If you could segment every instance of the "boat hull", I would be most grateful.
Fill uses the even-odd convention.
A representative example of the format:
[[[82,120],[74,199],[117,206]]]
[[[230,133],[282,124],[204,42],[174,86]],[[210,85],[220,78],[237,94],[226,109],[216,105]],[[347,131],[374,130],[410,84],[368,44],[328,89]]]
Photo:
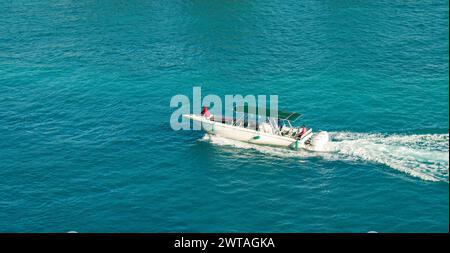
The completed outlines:
[[[304,136],[301,140],[297,140],[292,138],[272,134],[254,130],[231,125],[213,121],[207,119],[201,116],[193,115],[183,115],[183,117],[190,119],[197,122],[201,123],[202,129],[209,134],[216,135],[227,138],[240,141],[263,145],[276,146],[292,148],[297,149],[305,147],[305,141],[309,139],[312,135],[311,131]]]

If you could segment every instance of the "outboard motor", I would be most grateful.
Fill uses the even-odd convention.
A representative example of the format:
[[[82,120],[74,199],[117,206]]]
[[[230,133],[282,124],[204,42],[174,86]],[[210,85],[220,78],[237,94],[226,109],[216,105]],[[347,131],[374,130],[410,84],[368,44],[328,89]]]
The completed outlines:
[[[326,151],[326,146],[329,141],[329,136],[328,132],[324,131],[322,131],[317,134],[313,135],[313,136],[310,141],[311,149],[311,150],[318,151]]]

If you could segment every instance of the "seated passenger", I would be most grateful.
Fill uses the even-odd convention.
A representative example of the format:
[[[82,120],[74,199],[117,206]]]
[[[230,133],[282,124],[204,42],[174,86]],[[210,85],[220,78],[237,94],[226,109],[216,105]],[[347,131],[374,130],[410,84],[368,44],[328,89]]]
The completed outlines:
[[[298,135],[296,136],[299,138],[300,138],[306,133],[306,129],[304,125],[302,125],[301,129]]]

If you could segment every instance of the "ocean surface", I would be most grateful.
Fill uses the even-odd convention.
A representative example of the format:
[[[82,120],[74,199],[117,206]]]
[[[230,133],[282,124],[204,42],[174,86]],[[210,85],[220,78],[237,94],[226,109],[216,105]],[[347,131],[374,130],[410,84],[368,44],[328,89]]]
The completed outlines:
[[[369,232],[449,232],[449,1],[413,1],[267,1],[140,1],[134,0],[88,1],[0,0],[0,232]],[[327,153],[302,152],[253,145],[205,135],[198,131],[173,131],[168,120],[175,108],[170,108],[171,97],[178,94],[192,96],[193,86],[202,86],[202,94],[279,95],[279,108],[304,113],[302,122],[313,129],[329,131],[333,140]]]

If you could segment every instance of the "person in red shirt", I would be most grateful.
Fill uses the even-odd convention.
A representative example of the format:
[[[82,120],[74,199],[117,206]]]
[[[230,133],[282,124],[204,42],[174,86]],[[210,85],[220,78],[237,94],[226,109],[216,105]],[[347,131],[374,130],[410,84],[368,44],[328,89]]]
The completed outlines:
[[[203,107],[201,114],[203,116],[206,118],[209,118],[210,117],[210,113],[207,108],[208,107],[204,106]]]
[[[297,137],[300,138],[306,133],[306,129],[304,125],[303,124],[299,134],[298,133]]]

